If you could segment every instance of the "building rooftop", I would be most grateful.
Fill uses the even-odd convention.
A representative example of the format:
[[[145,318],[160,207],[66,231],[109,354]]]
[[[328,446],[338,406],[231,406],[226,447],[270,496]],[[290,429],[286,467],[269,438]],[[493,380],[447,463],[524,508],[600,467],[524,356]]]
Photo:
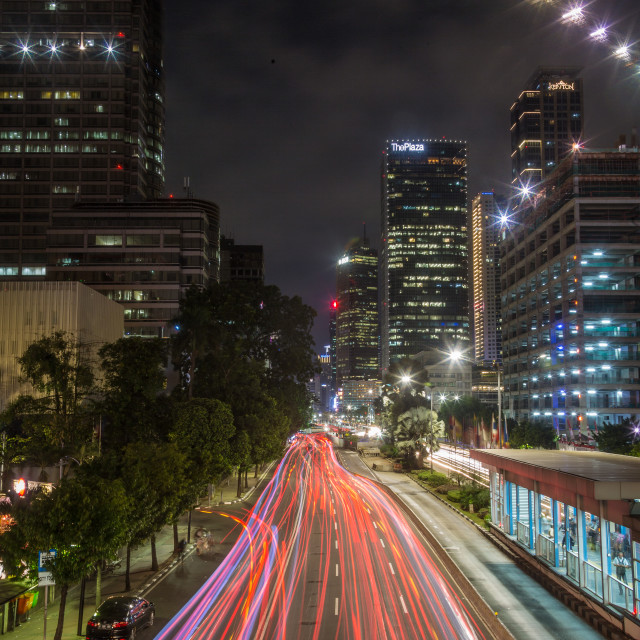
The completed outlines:
[[[556,481],[564,478],[564,485],[569,476],[579,484],[592,484],[593,496],[599,499],[640,499],[640,458],[599,452],[583,451],[539,450],[518,450],[503,449],[499,450],[472,450],[471,457],[489,466],[512,471],[518,475],[548,483],[555,475]]]

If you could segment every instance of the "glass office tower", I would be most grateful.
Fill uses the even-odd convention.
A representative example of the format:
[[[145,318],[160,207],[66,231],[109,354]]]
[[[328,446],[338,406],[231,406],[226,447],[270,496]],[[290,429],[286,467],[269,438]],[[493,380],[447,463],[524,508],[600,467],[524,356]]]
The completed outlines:
[[[370,247],[367,239],[357,241],[356,245],[348,248],[338,262],[336,273],[337,278],[336,357],[337,385],[342,386],[345,380],[370,380],[378,378],[378,251]]]
[[[412,356],[428,348],[448,349],[455,345],[463,349],[469,346],[467,215],[467,162],[465,142],[444,140],[390,140],[383,153],[382,172],[381,325],[381,348],[382,368],[386,369],[393,360]]]
[[[1,0],[0,68],[0,279],[43,277],[46,273],[46,231],[54,208],[71,206],[76,201],[112,202],[161,196],[164,182],[164,83],[162,61],[162,0],[90,1]]]

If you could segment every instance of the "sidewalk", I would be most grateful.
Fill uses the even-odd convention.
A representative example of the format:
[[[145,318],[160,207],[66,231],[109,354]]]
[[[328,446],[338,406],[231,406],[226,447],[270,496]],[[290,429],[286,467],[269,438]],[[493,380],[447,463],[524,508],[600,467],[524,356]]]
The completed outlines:
[[[126,548],[121,549],[119,554],[122,559],[122,565],[114,574],[103,575],[101,601],[112,595],[135,595],[144,596],[150,588],[177,564],[178,560],[174,550],[173,525],[166,525],[156,536],[156,550],[159,567],[157,572],[151,571],[151,544],[147,543],[131,551],[131,564],[130,571],[131,591],[125,591]],[[186,554],[195,552],[194,535],[197,526],[193,522],[193,516],[198,510],[241,502],[246,500],[254,502],[256,486],[272,468],[273,463],[262,470],[256,480],[252,469],[248,478],[248,489],[244,490],[244,478],[242,498],[237,498],[237,475],[229,477],[217,487],[210,504],[208,495],[203,496],[192,514],[191,541],[187,548]],[[38,605],[28,613],[28,619],[6,633],[13,640],[44,640],[44,588],[39,588]],[[78,583],[69,589],[65,610],[63,638],[67,640],[78,638],[78,628],[80,587]],[[59,590],[50,586],[46,628],[46,638],[53,638],[57,625],[59,608]],[[96,603],[96,584],[95,577],[86,581],[84,608],[82,619],[81,634],[83,638],[87,621],[100,603]],[[188,527],[188,513],[180,518],[178,525],[178,540],[187,539]]]

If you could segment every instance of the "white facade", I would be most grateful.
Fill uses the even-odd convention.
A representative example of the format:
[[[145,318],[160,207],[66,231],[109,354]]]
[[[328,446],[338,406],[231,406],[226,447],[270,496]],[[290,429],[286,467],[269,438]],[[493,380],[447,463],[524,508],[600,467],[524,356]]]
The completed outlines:
[[[19,394],[32,392],[29,384],[20,382],[20,369],[17,360],[29,345],[40,338],[58,331],[67,332],[95,352],[105,343],[114,342],[123,336],[124,324],[123,307],[79,282],[15,282],[4,283],[0,292],[0,410],[6,409],[7,404]]]

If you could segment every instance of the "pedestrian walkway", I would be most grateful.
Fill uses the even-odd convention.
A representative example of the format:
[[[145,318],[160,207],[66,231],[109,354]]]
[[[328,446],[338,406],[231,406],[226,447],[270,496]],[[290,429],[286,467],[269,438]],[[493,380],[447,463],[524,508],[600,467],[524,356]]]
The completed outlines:
[[[403,473],[372,471],[369,459],[364,459],[353,452],[339,451],[340,455],[348,468],[355,472],[358,465],[362,474],[368,476],[373,475],[377,481],[389,487],[426,527],[440,545],[444,553],[448,554],[480,595],[496,614],[516,640],[538,640],[542,638],[597,640],[603,638],[581,618],[565,606],[493,544],[471,523]]]
[[[112,574],[103,575],[100,601],[112,595],[143,595],[180,561],[174,549],[174,533],[172,525],[168,525],[156,534],[156,551],[159,567],[158,571],[151,570],[151,544],[147,543],[131,551],[130,575],[131,589],[125,592],[126,549],[120,550],[121,566]],[[59,590],[50,586],[45,637],[44,608],[44,588],[40,588],[36,607],[20,618],[26,618],[5,635],[12,640],[44,640],[53,638],[58,621],[59,605]],[[76,584],[68,592],[62,636],[64,640],[77,639],[79,635],[84,636],[87,621],[100,603],[96,601],[96,582],[93,578],[86,580],[84,608],[79,629],[78,622],[80,615],[80,585]],[[237,497],[238,475],[231,476],[213,491],[211,495],[202,496],[198,510],[246,501],[251,504],[256,498],[256,487],[271,471],[275,463],[271,463],[256,479],[253,472],[248,475],[246,489],[243,481],[241,498]],[[197,529],[195,524],[189,529],[189,519],[186,513],[178,521],[178,540],[190,538],[185,553],[189,554],[195,551],[195,533]]]

